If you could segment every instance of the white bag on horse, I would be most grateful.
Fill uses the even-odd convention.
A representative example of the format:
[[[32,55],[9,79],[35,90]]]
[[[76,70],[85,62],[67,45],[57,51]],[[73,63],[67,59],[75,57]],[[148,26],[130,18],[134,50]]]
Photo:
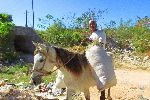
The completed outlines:
[[[53,93],[54,92],[56,88],[61,89],[62,88],[66,88],[66,86],[63,79],[64,79],[64,76],[62,72],[58,69],[57,71],[57,75],[54,86],[52,88]]]
[[[95,45],[93,46],[88,49],[87,48],[86,55],[86,56],[88,60],[92,67],[91,69],[95,80],[96,80],[97,84],[97,88],[101,91],[105,89],[109,88],[116,85],[117,82],[115,74],[113,67],[112,60],[111,56],[108,55],[104,49],[105,48]]]

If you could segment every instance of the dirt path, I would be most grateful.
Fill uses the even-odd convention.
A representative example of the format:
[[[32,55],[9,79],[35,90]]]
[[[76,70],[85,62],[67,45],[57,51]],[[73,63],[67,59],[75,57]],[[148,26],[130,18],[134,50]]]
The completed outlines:
[[[150,100],[150,72],[148,72],[141,70],[137,70],[121,69],[117,69],[116,71],[115,69],[117,80],[117,85],[111,88],[111,95],[113,100]],[[99,100],[99,96],[98,92],[94,92],[97,91],[95,88],[90,90],[92,95],[91,100]]]
[[[117,79],[117,85],[111,88],[111,94],[112,100],[150,100],[150,72],[148,72],[141,70],[117,69],[115,70]],[[35,94],[35,91],[31,90],[26,91],[15,90],[11,91],[7,92],[9,93],[5,93],[3,94],[8,94],[4,97],[8,99],[3,99],[2,95],[0,95],[0,100],[12,100],[7,98],[10,98],[14,97],[17,98],[24,98],[18,100],[27,100],[23,97],[25,97],[29,100],[29,98],[33,100],[37,100],[34,94]],[[91,96],[91,100],[99,100],[100,95],[97,90],[96,87],[90,89]],[[77,100],[83,100],[85,99],[80,99],[84,97],[82,95],[81,98]],[[61,99],[59,100],[63,100],[65,99]],[[64,95],[63,97],[60,98],[64,98]],[[15,98],[14,100],[16,100]]]

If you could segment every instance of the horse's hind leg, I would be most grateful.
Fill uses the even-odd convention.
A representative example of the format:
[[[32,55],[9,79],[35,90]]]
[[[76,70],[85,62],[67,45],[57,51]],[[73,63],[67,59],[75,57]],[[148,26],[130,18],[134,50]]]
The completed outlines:
[[[101,91],[101,93],[100,100],[105,100],[105,90]]]
[[[110,93],[110,87],[108,90],[108,97],[107,98],[108,100],[112,100]]]

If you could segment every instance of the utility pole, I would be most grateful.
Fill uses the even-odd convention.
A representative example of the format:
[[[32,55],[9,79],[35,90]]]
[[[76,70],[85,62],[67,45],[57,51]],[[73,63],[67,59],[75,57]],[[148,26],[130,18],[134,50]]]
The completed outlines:
[[[26,13],[26,22],[25,27],[28,27],[27,22],[28,18],[27,20],[27,12],[28,14],[27,9],[25,15]]]
[[[33,0],[32,1],[32,7],[33,17],[33,26],[32,26],[34,29],[34,8],[33,5],[34,6],[33,2],[34,4]]]

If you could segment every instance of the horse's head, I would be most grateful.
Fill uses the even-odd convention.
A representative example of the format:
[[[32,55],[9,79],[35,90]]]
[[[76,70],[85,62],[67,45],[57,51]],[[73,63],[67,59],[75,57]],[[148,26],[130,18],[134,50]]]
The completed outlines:
[[[30,83],[36,85],[41,83],[41,80],[42,76],[47,75],[52,71],[54,66],[55,66],[56,62],[56,53],[54,48],[50,46],[46,46],[45,44],[36,43],[32,43],[34,44],[36,48],[34,54],[34,63],[32,71],[33,71],[31,77]]]

